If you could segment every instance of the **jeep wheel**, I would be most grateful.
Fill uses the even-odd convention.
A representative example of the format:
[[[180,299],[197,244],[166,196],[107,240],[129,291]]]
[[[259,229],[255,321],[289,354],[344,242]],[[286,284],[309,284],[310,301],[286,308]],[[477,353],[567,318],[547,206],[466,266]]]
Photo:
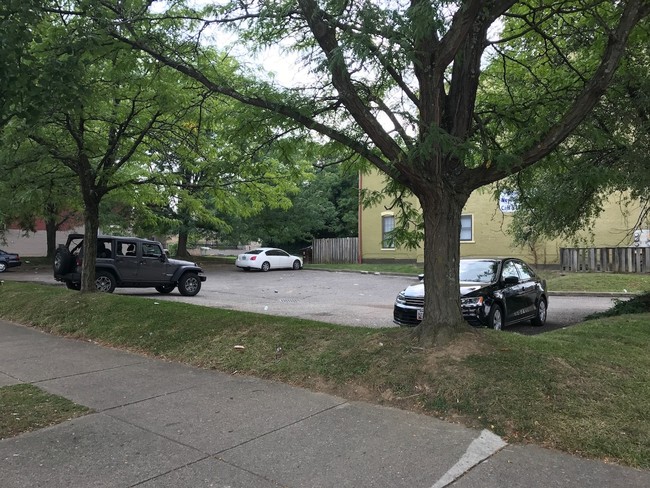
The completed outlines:
[[[71,290],[79,291],[81,288],[81,287],[80,283],[76,283],[69,280],[65,282],[67,288]]]
[[[61,275],[71,271],[72,266],[74,261],[74,257],[68,249],[64,246],[60,246],[56,251],[54,259],[53,268],[55,275]]]
[[[96,278],[95,282],[97,290],[101,292],[112,293],[116,287],[116,281],[114,277],[110,272],[102,271],[98,271],[96,274]]]
[[[175,287],[175,285],[160,285],[155,287],[156,291],[157,291],[162,294],[167,294],[171,292],[172,292]]]
[[[194,296],[200,291],[201,285],[201,281],[196,273],[185,273],[180,279],[178,283],[178,288],[181,295],[186,296]]]

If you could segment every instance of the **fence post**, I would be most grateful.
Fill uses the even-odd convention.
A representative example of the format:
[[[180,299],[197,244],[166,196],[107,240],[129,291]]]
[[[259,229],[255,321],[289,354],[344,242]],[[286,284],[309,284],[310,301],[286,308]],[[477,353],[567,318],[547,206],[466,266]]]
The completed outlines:
[[[604,272],[609,270],[609,265],[608,250],[607,248],[604,248],[600,249],[600,270]]]
[[[626,250],[625,248],[626,260],[626,272],[634,272],[633,252],[633,248],[627,248]]]
[[[588,248],[589,266],[589,271],[591,272],[595,272],[596,270],[596,251],[594,248],[590,248],[589,250]]]
[[[570,250],[571,256],[571,267],[573,272],[578,272],[578,250],[576,249],[572,249]]]

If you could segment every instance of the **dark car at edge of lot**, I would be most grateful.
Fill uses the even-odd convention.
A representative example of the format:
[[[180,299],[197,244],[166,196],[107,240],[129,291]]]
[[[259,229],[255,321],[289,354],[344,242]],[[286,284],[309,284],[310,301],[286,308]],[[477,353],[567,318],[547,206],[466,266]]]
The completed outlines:
[[[459,268],[460,288],[460,301],[463,317],[472,326],[485,326],[499,330],[505,326],[528,320],[535,326],[542,326],[546,322],[548,298],[545,280],[539,277],[531,267],[521,260],[514,258],[487,258],[483,259],[461,259]],[[408,287],[397,295],[394,307],[394,322],[401,326],[416,326],[421,322],[424,312],[424,282]]]
[[[5,272],[8,268],[17,267],[22,264],[19,255],[15,253],[11,253],[0,249],[0,273]]]
[[[133,237],[113,236],[98,236],[97,241],[96,277],[95,282],[97,290],[112,293],[116,287],[143,288],[152,287],[162,294],[170,293],[177,287],[182,296],[194,296],[200,291],[202,282],[207,279],[201,267],[192,262],[168,258],[160,242]],[[69,289],[77,290],[81,289],[81,271],[83,256],[83,234],[70,234],[65,245],[60,245],[55,254],[53,267],[55,280],[65,283]]]

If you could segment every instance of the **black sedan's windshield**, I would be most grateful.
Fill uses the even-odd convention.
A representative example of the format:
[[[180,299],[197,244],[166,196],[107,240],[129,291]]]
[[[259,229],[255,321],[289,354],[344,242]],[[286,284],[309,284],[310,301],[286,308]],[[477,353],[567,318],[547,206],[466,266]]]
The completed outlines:
[[[459,276],[461,282],[468,282],[491,283],[495,281],[498,266],[498,262],[493,260],[479,260],[473,261],[461,260]]]

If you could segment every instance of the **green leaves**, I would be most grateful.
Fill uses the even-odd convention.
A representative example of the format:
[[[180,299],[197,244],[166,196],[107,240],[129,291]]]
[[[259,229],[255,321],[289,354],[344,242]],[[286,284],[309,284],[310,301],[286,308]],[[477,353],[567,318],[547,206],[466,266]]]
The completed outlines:
[[[600,214],[604,201],[616,194],[623,211],[629,206],[631,227],[641,224],[647,217],[649,201],[647,190],[650,186],[650,160],[647,156],[650,151],[650,99],[649,95],[650,59],[647,49],[650,37],[646,18],[633,33],[626,54],[610,88],[592,113],[562,145],[539,165],[523,172],[505,183],[517,189],[521,197],[519,210],[514,217],[513,234],[519,244],[536,239],[562,237],[569,240],[580,230],[588,229]],[[574,54],[575,59],[589,58],[593,49],[590,45],[576,46]],[[581,25],[586,32],[592,26],[589,22]]]
[[[135,1],[117,4],[109,11],[93,2],[78,2],[70,15],[53,15],[37,3],[21,9],[21,18],[14,17],[10,26],[18,37],[27,21],[33,22],[30,36],[25,36],[20,57],[5,58],[5,64],[18,63],[15,74],[29,67],[33,72],[32,85],[21,100],[15,93],[5,98],[16,111],[1,133],[0,160],[3,168],[17,168],[10,179],[0,181],[10,196],[9,187],[18,192],[18,199],[34,203],[22,206],[21,222],[27,225],[35,217],[43,214],[46,200],[36,174],[47,173],[46,166],[61,176],[55,212],[83,207],[89,222],[97,222],[100,205],[102,209],[102,227],[115,226],[147,233],[174,232],[202,229],[219,230],[229,229],[224,216],[235,215],[250,216],[264,208],[289,207],[288,194],[296,191],[310,162],[300,156],[299,141],[304,136],[291,125],[279,123],[279,118],[261,114],[223,97],[209,96],[201,85],[156,62],[153,58],[114,39],[109,33],[123,19],[147,14],[149,2]],[[193,57],[195,53],[175,37],[186,22],[167,16],[146,33],[148,38],[182,47],[182,53]],[[234,74],[237,64],[217,52],[209,49],[199,63],[210,67],[210,74],[244,84],[243,78]],[[5,220],[18,218],[9,200],[0,203]]]

